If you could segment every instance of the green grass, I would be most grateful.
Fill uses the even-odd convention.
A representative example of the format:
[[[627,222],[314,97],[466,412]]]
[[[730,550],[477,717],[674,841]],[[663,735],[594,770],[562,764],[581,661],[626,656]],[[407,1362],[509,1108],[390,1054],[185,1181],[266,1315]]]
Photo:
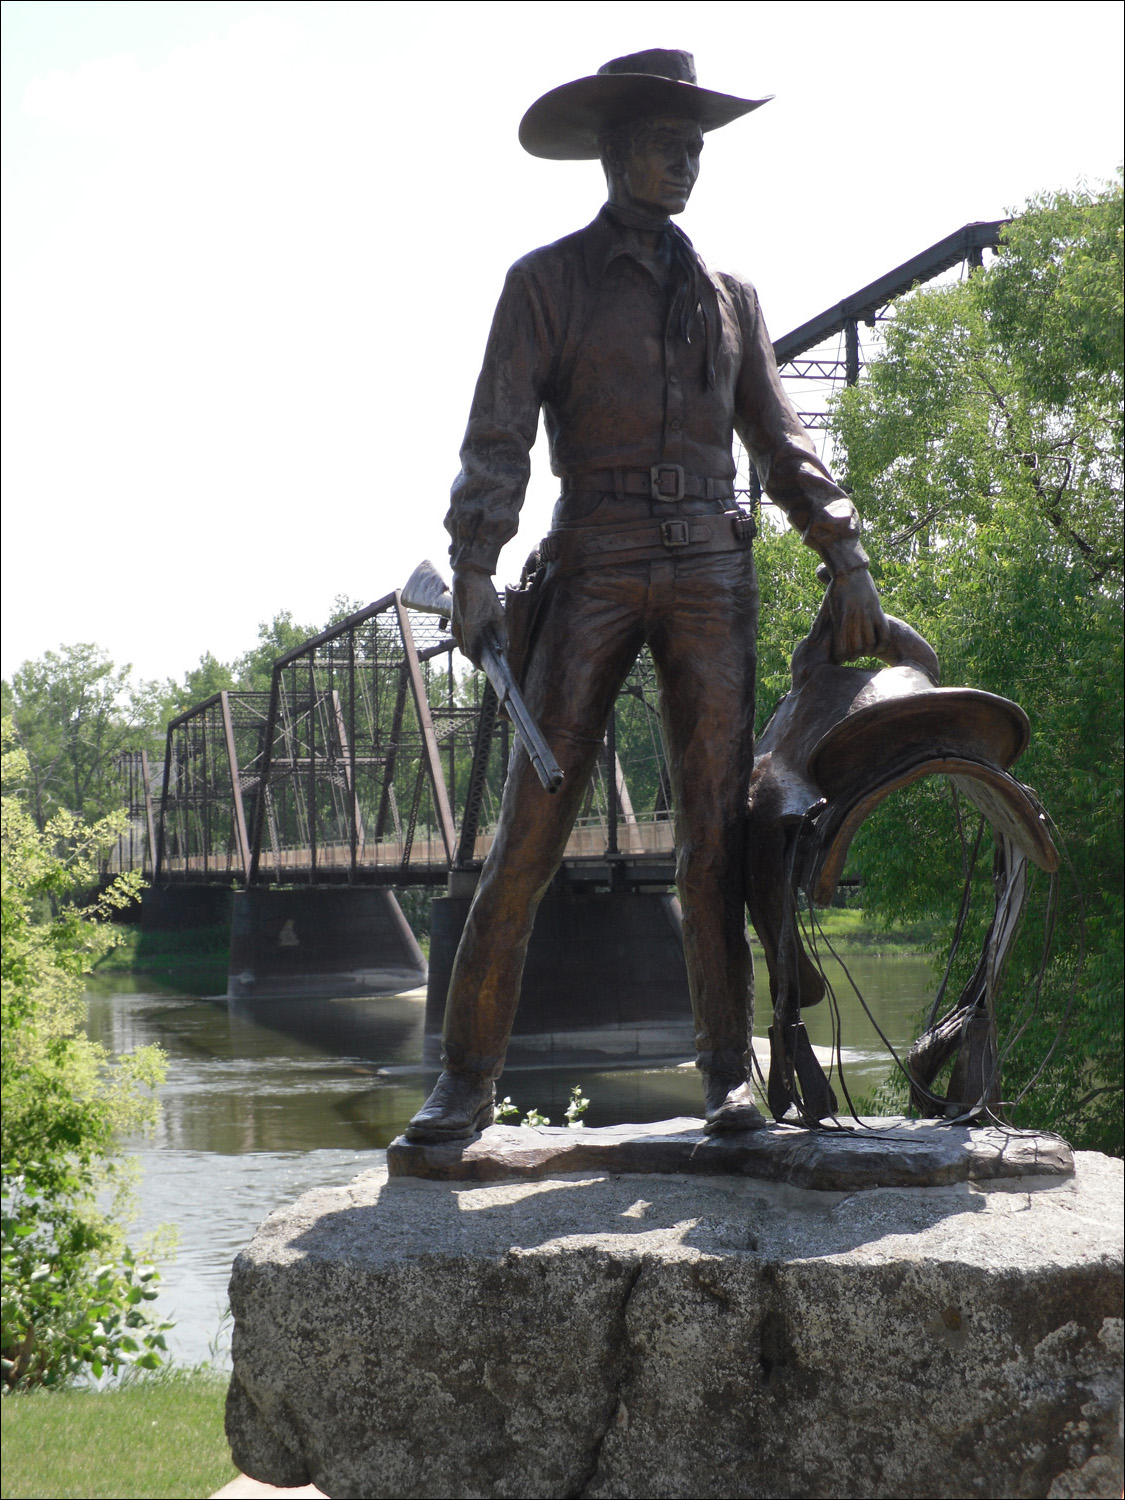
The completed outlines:
[[[227,1377],[208,1372],[174,1372],[101,1391],[75,1390],[8,1395],[0,1403],[3,1446],[2,1496],[28,1500],[37,1497],[83,1497],[94,1500],[104,1497],[184,1497],[201,1500],[237,1477],[222,1426]]]
[[[922,922],[888,930],[872,925],[872,921],[860,908],[817,908],[817,922],[835,948],[841,954],[867,954],[876,955],[906,953],[923,953],[934,940],[934,923]]]
[[[99,963],[95,972],[99,975],[128,974],[147,974],[174,988],[190,994],[226,993],[231,932],[229,923],[218,926],[171,931],[152,931],[133,926],[122,929],[122,941]]]

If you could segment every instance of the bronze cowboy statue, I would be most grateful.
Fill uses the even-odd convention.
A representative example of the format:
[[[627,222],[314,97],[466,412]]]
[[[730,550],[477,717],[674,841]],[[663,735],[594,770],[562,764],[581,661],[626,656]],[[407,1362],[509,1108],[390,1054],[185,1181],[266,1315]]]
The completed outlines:
[[[658,670],[673,800],[684,944],[708,1132],[750,1131],[764,1124],[749,1087],[751,1004],[744,898],[747,790],[751,779],[758,595],[751,549],[753,522],[735,504],[733,438],[744,444],[767,494],[821,559],[829,582],[825,612],[831,662],[887,651],[890,632],[859,541],[856,509],[820,460],[782,387],[754,287],[731,275],[710,271],[673,219],[685,210],[698,174],[704,136],[767,103],[698,87],[690,53],[655,49],[620,58],[541,97],[523,117],[519,138],[529,153],[552,160],[601,159],[608,185],[607,201],[590,225],[517,261],[506,277],[477,386],[446,523],[451,536],[453,630],[474,663],[507,650],[507,627],[492,579],[500,549],[516,532],[541,411],[561,494],[540,552],[529,641],[513,641],[526,704],[563,771],[557,793],[546,792],[527,755],[517,751],[507,777],[499,825],[458,949],[447,999],[442,1075],[405,1133],[414,1142],[457,1140],[488,1126],[520,991],[523,964],[537,906],[559,865],[598,753],[617,692],[645,643]]]

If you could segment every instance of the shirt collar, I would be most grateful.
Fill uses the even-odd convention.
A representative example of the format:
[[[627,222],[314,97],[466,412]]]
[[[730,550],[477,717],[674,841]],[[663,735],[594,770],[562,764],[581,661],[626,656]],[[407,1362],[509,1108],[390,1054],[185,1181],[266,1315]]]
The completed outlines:
[[[622,255],[636,258],[625,231],[607,212],[605,205],[583,232],[583,249],[585,272],[590,283],[600,278],[614,259]]]

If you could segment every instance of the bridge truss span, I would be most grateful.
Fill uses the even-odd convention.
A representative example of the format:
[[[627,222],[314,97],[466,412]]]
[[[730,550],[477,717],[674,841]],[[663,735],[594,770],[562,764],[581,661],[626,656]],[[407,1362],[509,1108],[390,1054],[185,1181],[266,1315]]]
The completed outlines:
[[[467,669],[443,620],[407,609],[397,590],[298,646],[275,663],[270,692],[228,691],[215,695],[170,722],[157,834],[156,883],[444,885],[451,870],[477,870],[491,846],[512,742],[510,727],[484,674]],[[672,836],[669,792],[652,663],[645,653],[624,686],[567,852],[567,869],[578,883],[612,884],[614,862],[631,867],[632,883],[670,881]]]
[[[325,630],[275,662],[270,692],[221,692],[172,721],[168,730],[156,840],[154,883],[363,883],[394,886],[443,884],[450,872],[477,869],[491,844],[510,747],[509,727],[483,674],[465,670],[443,620],[409,610],[396,590]],[[672,832],[668,781],[651,659],[643,652],[620,695],[608,729],[605,749],[566,852],[564,871],[580,883],[652,883],[671,878]],[[863,368],[860,323],[875,327],[901,295],[962,263],[970,273],[999,245],[1006,220],[967,224],[784,336],[773,346],[783,380],[803,382],[798,407],[816,404],[816,388],[856,384]],[[117,868],[144,866],[153,842],[152,790],[146,761],[121,769],[132,833],[115,855]],[[744,494],[754,506],[766,503],[757,475],[743,454]],[[800,410],[807,427],[825,432],[825,412]]]
[[[262,691],[234,690],[219,692],[170,721],[168,725],[156,841],[155,884],[186,881],[209,884],[247,881],[251,863],[249,827],[261,786],[266,745],[265,730],[270,694]]]
[[[426,884],[445,879],[455,842],[454,815],[441,757],[444,740],[455,771],[457,741],[476,714],[474,706],[440,702],[440,658],[448,659],[454,643],[434,620],[410,614],[395,591],[313,638],[275,663],[267,727],[270,750],[266,794],[255,811],[249,882],[302,880]]]

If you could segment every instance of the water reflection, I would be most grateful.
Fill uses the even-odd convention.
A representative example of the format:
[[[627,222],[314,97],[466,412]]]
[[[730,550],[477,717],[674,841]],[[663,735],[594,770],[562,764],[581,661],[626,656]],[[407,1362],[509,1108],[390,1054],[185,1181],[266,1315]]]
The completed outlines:
[[[214,1002],[162,991],[150,981],[115,977],[89,992],[89,1033],[115,1052],[155,1042],[168,1054],[168,1077],[161,1091],[164,1112],[154,1138],[132,1142],[144,1170],[136,1235],[171,1221],[180,1230],[180,1251],[165,1271],[160,1306],[178,1323],[170,1341],[177,1358],[204,1359],[219,1327],[231,1262],[267,1214],[315,1186],[341,1184],[382,1160],[382,1151],[424,1099],[433,1075],[421,1069],[424,991],[389,998],[269,1002]],[[561,1124],[571,1087],[579,1083],[592,1102],[585,1121],[593,1126],[623,1121],[648,1121],[701,1112],[700,1082],[687,1060],[683,1066],[654,1069],[511,1069],[500,1085],[525,1110],[533,1105]],[[924,959],[905,956],[848,959],[848,965],[892,1044],[909,1045],[915,1018],[934,982]],[[888,1072],[887,1054],[838,968],[829,972],[840,994],[846,1077],[853,1096],[874,1088]],[[828,1003],[806,1013],[811,1038],[827,1065],[833,1035]],[[756,1045],[767,1067],[769,1002],[759,1005]]]

